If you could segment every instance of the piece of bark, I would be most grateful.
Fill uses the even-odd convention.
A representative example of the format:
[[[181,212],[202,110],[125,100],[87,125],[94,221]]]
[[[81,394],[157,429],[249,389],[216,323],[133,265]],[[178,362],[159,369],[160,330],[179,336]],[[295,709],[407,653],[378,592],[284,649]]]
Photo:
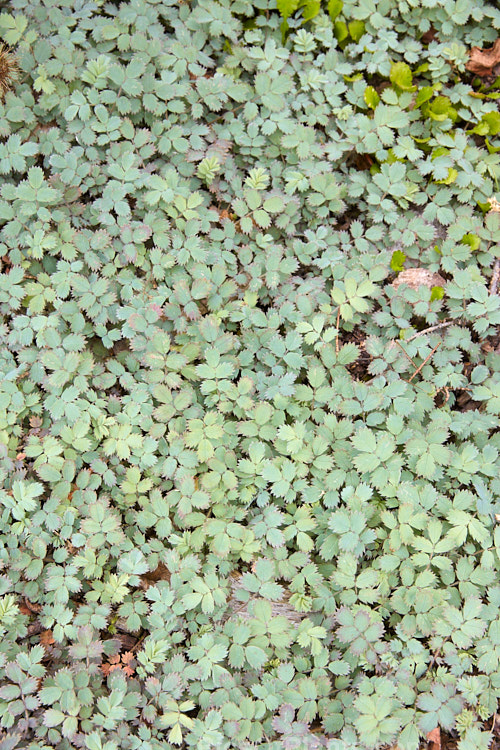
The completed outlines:
[[[259,596],[251,596],[249,600],[245,602],[238,599],[236,595],[238,590],[242,588],[241,575],[237,573],[230,574],[231,592],[231,596],[228,602],[228,609],[224,618],[226,619],[239,616],[246,620],[251,619],[251,615],[247,605],[251,602],[269,601]],[[292,623],[297,625],[307,616],[307,612],[298,612],[289,602],[292,593],[285,587],[282,598],[278,601],[270,601],[272,616],[275,617],[281,615],[285,617]]]
[[[492,212],[500,213],[500,203],[495,197],[491,197],[488,201],[490,207],[489,211]]]
[[[495,41],[495,42],[492,48],[486,49],[481,49],[477,47],[473,47],[470,51],[468,64],[466,64],[466,68],[473,73],[482,77],[492,75],[495,67],[500,64],[500,38]]]
[[[435,272],[432,272],[425,268],[411,268],[402,270],[394,280],[392,284],[393,288],[397,289],[401,284],[405,284],[416,291],[421,286],[425,286],[429,288],[436,286],[443,286],[446,284],[446,280],[439,274]]]

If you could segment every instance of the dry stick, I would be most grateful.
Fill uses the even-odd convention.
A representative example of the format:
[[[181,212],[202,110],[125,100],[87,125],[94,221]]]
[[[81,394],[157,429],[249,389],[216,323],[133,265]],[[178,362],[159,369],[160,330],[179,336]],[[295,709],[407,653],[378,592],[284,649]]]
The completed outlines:
[[[493,715],[492,726],[490,730],[490,735],[492,735],[495,730],[497,722],[497,721],[499,717],[498,713],[496,713]]]
[[[497,292],[498,284],[500,277],[500,259],[497,259],[495,262],[489,291],[490,295],[495,295]]]
[[[340,316],[340,307],[339,305],[337,316],[337,321],[336,326],[337,330],[336,343],[336,354],[340,353],[339,352],[339,337],[338,332]]]
[[[393,339],[392,342],[397,343],[400,347],[407,358],[411,363],[415,368],[417,366],[415,362],[411,359],[400,343],[397,339]],[[370,379],[366,384],[369,385],[377,378],[373,377],[375,378]],[[414,384],[416,388],[422,390],[419,385]],[[408,381],[403,381],[406,382],[410,382]]]
[[[418,367],[414,361],[408,354],[398,339],[394,339],[395,343],[400,347],[406,357],[414,367]]]
[[[412,382],[411,381],[420,371],[423,367],[429,360],[442,343],[441,340],[434,348],[427,357],[417,369],[409,379],[408,382]]]
[[[131,650],[133,652],[137,650],[148,634],[146,630],[134,645]]]
[[[418,332],[404,341],[409,342],[420,336],[425,335],[423,334],[429,333],[442,328],[447,327],[453,324],[453,321],[446,321],[448,322],[443,322],[430,327]],[[500,267],[499,270],[500,273]]]

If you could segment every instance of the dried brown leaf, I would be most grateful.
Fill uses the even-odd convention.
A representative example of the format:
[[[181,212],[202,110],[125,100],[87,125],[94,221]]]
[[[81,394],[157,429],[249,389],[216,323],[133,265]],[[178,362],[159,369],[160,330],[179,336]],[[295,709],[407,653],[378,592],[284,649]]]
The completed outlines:
[[[492,48],[486,49],[481,49],[475,46],[471,49],[468,63],[466,64],[466,68],[473,73],[482,77],[492,75],[494,68],[500,64],[500,38],[495,41],[495,42]]]
[[[169,582],[171,577],[171,573],[167,567],[163,562],[160,562],[157,567],[154,571],[150,571],[140,577],[140,586],[146,591],[149,587],[157,582],[163,580]]]
[[[432,25],[422,36],[420,41],[422,42],[420,43],[427,45],[436,40],[437,36],[437,31]]]
[[[137,642],[137,638],[130,634],[122,632],[117,632],[117,638],[121,644],[121,648],[128,650],[132,650]]]
[[[429,744],[428,750],[441,750],[441,736],[440,727],[437,727],[427,734],[427,740]]]
[[[24,596],[23,602],[19,605],[21,611],[25,614],[32,613],[37,614],[41,611],[42,607],[39,603],[32,602]]]
[[[40,635],[40,643],[45,646],[49,646],[55,642],[54,639],[53,634],[51,629],[43,631]]]

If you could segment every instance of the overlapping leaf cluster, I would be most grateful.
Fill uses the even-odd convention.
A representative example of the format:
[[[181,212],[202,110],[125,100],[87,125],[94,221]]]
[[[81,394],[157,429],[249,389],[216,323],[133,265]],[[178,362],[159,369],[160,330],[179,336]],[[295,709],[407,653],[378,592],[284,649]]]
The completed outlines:
[[[12,0],[0,16],[0,35],[17,56],[20,75],[0,106],[0,372],[0,561],[0,748],[154,750],[161,748],[373,749],[397,742],[401,750],[417,750],[420,739],[437,726],[457,733],[460,750],[487,749],[490,737],[481,723],[496,713],[500,682],[499,384],[500,301],[493,272],[500,242],[500,213],[489,210],[499,179],[500,123],[496,82],[476,80],[465,68],[471,46],[488,47],[499,35],[500,15],[495,3],[468,0],[220,1],[135,0],[118,4],[96,0]],[[398,272],[414,268],[440,275],[444,283],[416,288],[392,284]]]

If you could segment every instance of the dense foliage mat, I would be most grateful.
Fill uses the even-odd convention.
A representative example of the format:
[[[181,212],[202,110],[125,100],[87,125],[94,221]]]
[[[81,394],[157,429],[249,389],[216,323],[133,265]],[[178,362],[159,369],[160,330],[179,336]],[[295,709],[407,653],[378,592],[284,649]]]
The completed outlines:
[[[0,175],[0,461],[0,749],[156,750],[160,748],[307,750],[370,750],[397,743],[400,750],[413,750],[437,728],[453,733],[461,750],[487,750],[500,691],[499,343],[500,141],[498,46],[500,15],[494,0],[253,0],[134,0],[116,5],[99,0],[12,0],[0,14]]]

